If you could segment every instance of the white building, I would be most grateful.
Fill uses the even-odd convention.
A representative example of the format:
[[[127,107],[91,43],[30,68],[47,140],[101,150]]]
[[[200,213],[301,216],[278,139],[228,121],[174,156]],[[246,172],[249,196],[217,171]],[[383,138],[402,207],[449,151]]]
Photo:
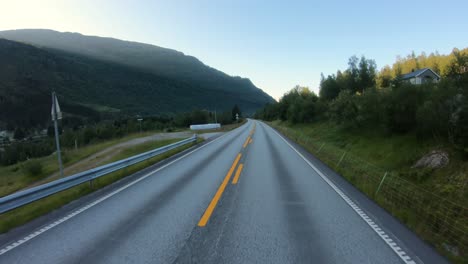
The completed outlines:
[[[401,80],[408,82],[412,84],[418,85],[426,83],[437,83],[440,79],[441,78],[439,75],[429,68],[425,68],[418,70],[414,70],[410,73],[405,74],[401,76]]]

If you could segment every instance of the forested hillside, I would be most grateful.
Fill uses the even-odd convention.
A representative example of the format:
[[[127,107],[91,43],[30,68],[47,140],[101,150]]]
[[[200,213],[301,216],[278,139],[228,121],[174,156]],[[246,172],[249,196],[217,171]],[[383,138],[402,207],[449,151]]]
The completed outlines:
[[[52,90],[56,90],[63,110],[70,118],[83,118],[90,119],[97,118],[103,115],[115,116],[136,115],[161,115],[192,110],[197,108],[221,111],[231,109],[236,103],[246,113],[254,111],[273,99],[255,86],[248,88],[233,85],[227,89],[218,89],[213,86],[207,86],[200,83],[160,75],[131,66],[95,59],[76,54],[48,48],[40,48],[0,38],[0,128],[12,130],[19,127],[24,128],[46,128],[50,115],[50,98]]]
[[[196,86],[208,89],[221,90],[229,92],[242,92],[251,93],[260,100],[268,101],[272,98],[253,85],[249,79],[229,76],[224,73],[206,65],[196,58],[192,56],[188,56],[178,51],[147,44],[108,38],[82,35],[78,33],[60,32],[51,30],[37,29],[25,29],[21,30],[0,31],[0,38],[8,39],[21,42],[28,43],[41,47],[51,48],[83,55],[89,57],[139,68],[147,72],[151,72],[164,77],[175,80],[189,82]]]

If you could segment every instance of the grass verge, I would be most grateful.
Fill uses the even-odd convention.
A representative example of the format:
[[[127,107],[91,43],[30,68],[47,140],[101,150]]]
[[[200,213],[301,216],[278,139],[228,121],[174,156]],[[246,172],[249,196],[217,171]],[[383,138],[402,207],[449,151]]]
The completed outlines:
[[[109,174],[95,180],[92,189],[88,183],[82,184],[48,197],[6,213],[2,214],[0,220],[0,233],[4,233],[13,228],[24,224],[36,218],[61,207],[66,204],[81,197],[134,173],[165,159],[170,157],[203,141],[200,137],[196,143],[185,145],[147,160],[118,171]],[[124,158],[178,141],[182,139],[171,139],[169,140],[155,141],[153,142],[140,144],[127,149],[113,159],[116,160]]]
[[[0,166],[0,197],[10,194],[27,187],[59,171],[56,154],[55,153],[48,156],[29,160],[8,166]],[[92,144],[76,149],[64,149],[62,155],[64,167],[71,165],[92,155],[114,145],[128,141],[137,138],[149,136],[160,131],[150,131],[152,132],[137,133],[131,134],[125,137]],[[40,164],[40,168],[39,172],[33,174],[29,173],[32,162],[34,164]]]

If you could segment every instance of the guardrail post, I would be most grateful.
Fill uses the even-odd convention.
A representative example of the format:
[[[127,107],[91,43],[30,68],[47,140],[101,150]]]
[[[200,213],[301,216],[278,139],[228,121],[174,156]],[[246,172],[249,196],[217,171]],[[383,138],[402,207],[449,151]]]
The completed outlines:
[[[375,193],[375,195],[376,197],[386,177],[388,173],[389,172],[385,172],[384,176],[383,176],[381,181]]]
[[[337,165],[338,168],[344,158],[347,152],[345,150],[339,161]]]

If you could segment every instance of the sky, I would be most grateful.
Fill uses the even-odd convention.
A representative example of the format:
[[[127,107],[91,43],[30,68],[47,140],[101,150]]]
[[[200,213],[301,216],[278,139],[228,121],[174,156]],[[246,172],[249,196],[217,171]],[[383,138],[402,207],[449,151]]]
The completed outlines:
[[[339,69],[346,69],[348,58],[353,55],[362,56],[375,60],[379,68],[393,63],[398,55],[405,56],[414,51],[418,54],[423,51],[428,53],[437,51],[442,54],[449,54],[453,48],[468,48],[468,0],[422,1],[417,0],[403,1],[354,0],[350,1],[325,0],[321,1],[229,0],[165,0],[0,0],[0,30],[31,28],[44,28],[142,42],[178,50],[198,58],[206,64],[230,75],[250,78],[255,85],[277,99],[296,85],[306,86],[317,93],[320,82],[320,74],[333,74]]]

